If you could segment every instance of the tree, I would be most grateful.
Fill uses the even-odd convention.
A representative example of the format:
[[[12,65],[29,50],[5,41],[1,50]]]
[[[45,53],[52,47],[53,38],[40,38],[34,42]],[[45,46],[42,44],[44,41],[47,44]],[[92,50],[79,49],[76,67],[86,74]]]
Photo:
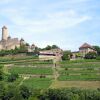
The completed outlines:
[[[42,95],[41,95],[39,100],[100,100],[100,91],[96,90],[86,90],[76,89],[78,88],[74,89],[74,90],[73,92],[73,88],[71,89],[50,89]]]
[[[70,60],[70,58],[71,52],[69,51],[63,51],[62,61],[63,60]]]
[[[13,82],[14,81],[19,77],[18,74],[12,74],[8,76],[8,82]]]
[[[43,49],[47,50],[51,50],[52,48],[49,44],[48,46]]]
[[[60,48],[56,45],[51,45],[53,46],[47,45],[46,47],[41,50],[49,50],[54,49],[58,49]]]
[[[98,56],[100,56],[100,47],[98,46],[93,46],[94,48],[97,52]]]
[[[0,70],[0,81],[3,80],[3,73],[1,69]]]
[[[2,100],[2,98],[3,98],[5,93],[5,89],[4,84],[0,83],[0,100]]]
[[[85,59],[96,59],[97,54],[94,52],[90,52],[85,55]]]
[[[52,45],[52,49],[57,49],[60,48],[56,45]]]
[[[19,90],[17,90],[14,95],[10,100],[25,100],[19,92]]]
[[[21,86],[20,89],[20,93],[24,99],[28,99],[31,95],[31,93],[27,87],[25,86]]]

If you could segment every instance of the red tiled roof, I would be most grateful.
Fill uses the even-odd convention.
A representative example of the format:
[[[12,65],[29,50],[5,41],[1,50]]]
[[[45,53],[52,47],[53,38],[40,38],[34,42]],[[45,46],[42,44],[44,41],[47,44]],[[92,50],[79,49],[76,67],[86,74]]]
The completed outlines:
[[[85,43],[78,49],[86,48],[90,48],[94,49],[90,44],[86,43]]]

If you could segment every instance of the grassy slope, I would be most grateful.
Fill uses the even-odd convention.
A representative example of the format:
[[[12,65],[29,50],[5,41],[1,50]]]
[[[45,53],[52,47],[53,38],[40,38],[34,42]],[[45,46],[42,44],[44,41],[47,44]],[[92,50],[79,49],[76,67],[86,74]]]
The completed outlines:
[[[72,62],[73,61],[69,62],[62,62],[60,65],[62,66],[58,66],[61,68],[57,68],[57,70],[59,73],[60,77],[58,79],[60,80],[53,80],[53,81],[52,83],[51,79],[43,78],[45,79],[35,78],[30,78],[23,81],[23,84],[29,86],[30,88],[45,89],[49,87],[50,86],[51,88],[55,88],[70,87],[75,87],[90,88],[100,88],[100,81],[98,81],[96,80],[100,80],[100,76],[97,75],[98,72],[99,74],[100,62],[98,61],[93,61],[93,62],[89,60],[90,61],[78,61],[80,62],[76,61]],[[16,66],[13,70],[13,67],[10,71],[11,73],[11,71],[15,73],[17,72],[19,73],[30,74],[28,73],[33,74],[46,74],[51,73],[53,75],[51,71],[49,70],[52,70],[47,68],[43,68],[43,70],[38,68],[30,68],[29,66],[29,69],[25,67],[21,67],[20,69],[19,66],[17,70]],[[85,74],[81,76],[77,75],[67,75],[68,72],[72,74],[78,73],[83,74]],[[83,68],[94,68],[91,71]],[[65,68],[72,68],[69,70],[65,70]],[[76,68],[80,68],[80,70],[77,70],[78,69]],[[90,73],[90,75],[87,74]],[[93,70],[96,69],[98,70]],[[91,80],[93,81],[88,81]],[[46,65],[48,65],[47,63]],[[75,70],[73,69],[77,69]],[[94,81],[95,79],[96,81]],[[50,85],[51,83],[51,87]],[[39,65],[39,62],[38,63]],[[41,67],[41,64],[40,65]],[[45,70],[47,71],[44,71]],[[48,72],[49,71],[51,72]],[[70,80],[72,81],[69,81]],[[76,81],[77,80],[79,81]],[[87,81],[84,81],[85,80]]]
[[[30,78],[26,80],[23,82],[23,85],[25,85],[32,89],[35,89],[33,88],[38,89],[46,89],[51,85],[52,81],[51,79],[47,78]]]
[[[9,69],[9,72],[12,73],[25,74],[37,74],[35,75],[39,74],[43,74],[48,75],[52,74],[52,69],[50,68],[40,68],[26,67],[11,67],[13,68]]]

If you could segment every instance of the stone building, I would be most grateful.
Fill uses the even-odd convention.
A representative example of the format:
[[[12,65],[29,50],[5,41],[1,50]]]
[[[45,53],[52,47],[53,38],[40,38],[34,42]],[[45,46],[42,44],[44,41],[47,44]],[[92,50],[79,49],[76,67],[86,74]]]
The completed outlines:
[[[89,45],[91,44],[85,43],[81,46],[80,45],[79,51],[80,55],[81,53],[83,57],[88,53],[91,52],[95,52],[96,54],[96,50],[92,47],[94,46]]]
[[[56,59],[57,61],[61,61],[62,59],[63,52],[62,54],[63,51],[60,49],[52,49],[50,50],[44,50],[39,52],[39,59],[44,60],[52,60]]]
[[[80,58],[84,58],[86,54],[90,52],[94,52],[97,53],[97,51],[92,47],[94,46],[89,45],[91,44],[85,43],[79,47],[79,51],[72,52],[71,60],[75,60],[79,58],[80,60]]]
[[[11,38],[8,33],[8,30],[6,26],[3,26],[2,29],[2,38],[0,42],[0,50],[8,50],[15,49],[15,47],[20,47],[20,40],[19,42],[18,38]]]
[[[28,51],[29,52],[33,52],[35,50],[35,46],[33,43],[31,46],[27,43],[26,43],[22,37],[20,40],[17,38],[11,38],[9,35],[8,30],[6,26],[3,26],[2,29],[2,38],[0,42],[0,50],[8,50],[15,49],[17,46],[18,48],[22,45],[25,45]],[[28,44],[28,45],[27,46],[27,44]]]

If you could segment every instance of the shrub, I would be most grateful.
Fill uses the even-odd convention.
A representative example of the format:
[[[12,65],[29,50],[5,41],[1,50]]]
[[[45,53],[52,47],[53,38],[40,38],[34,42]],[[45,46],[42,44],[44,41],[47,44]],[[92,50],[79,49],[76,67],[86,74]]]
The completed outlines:
[[[13,82],[14,81],[19,77],[18,74],[12,74],[8,76],[8,82]]]
[[[29,98],[31,95],[32,94],[30,90],[25,86],[21,86],[20,89],[20,93],[25,100]]]
[[[96,59],[97,54],[94,52],[90,52],[85,55],[85,59]]]
[[[68,68],[65,68],[65,70],[68,70]]]
[[[39,100],[100,100],[100,91],[96,90],[83,90],[75,88],[70,88],[72,89],[50,89],[44,93],[44,94],[40,96]]]
[[[70,58],[71,52],[69,51],[64,51],[63,53],[62,60],[70,60]]]
[[[97,56],[96,59],[99,60],[100,60],[100,56]]]
[[[40,78],[46,78],[46,76],[44,75],[40,75]]]
[[[3,73],[0,69],[0,81],[3,80]]]

